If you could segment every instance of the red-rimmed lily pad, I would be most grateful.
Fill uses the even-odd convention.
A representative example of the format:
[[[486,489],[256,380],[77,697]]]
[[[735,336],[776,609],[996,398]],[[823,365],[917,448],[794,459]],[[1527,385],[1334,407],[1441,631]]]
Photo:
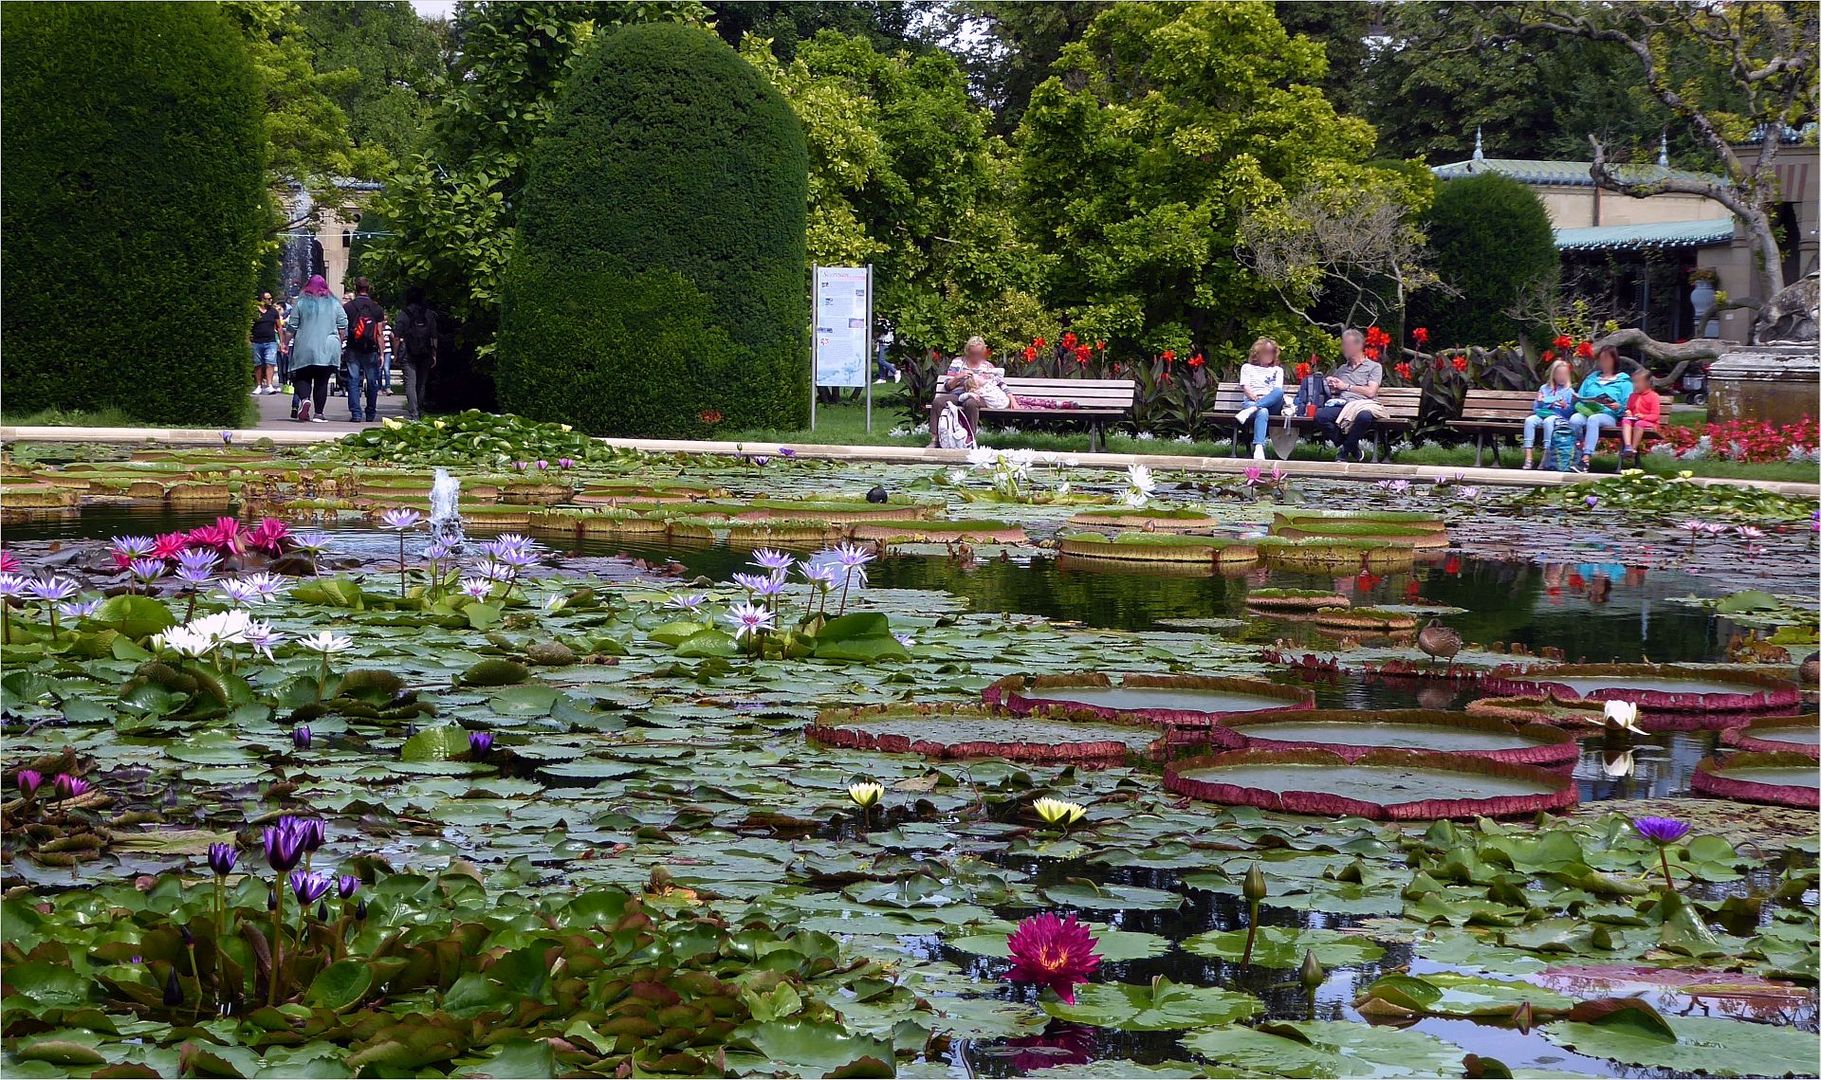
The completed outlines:
[[[1149,507],[1141,509],[1125,507],[1078,510],[1065,524],[1078,527],[1125,529],[1159,532],[1185,532],[1216,528],[1221,524],[1220,519],[1192,507]]]
[[[1710,757],[1697,764],[1690,786],[1697,793],[1746,801],[1809,809],[1821,809],[1821,774],[1810,755],[1797,752],[1741,752],[1722,757]]]
[[[850,536],[859,540],[879,540],[891,543],[945,543],[952,542],[1017,544],[1027,541],[1026,532],[1020,524],[994,520],[876,520],[859,522],[849,527]]]
[[[1201,564],[1252,563],[1260,556],[1256,541],[1234,537],[1195,536],[1161,532],[1126,531],[1109,537],[1096,533],[1080,533],[1059,537],[1058,548],[1061,555],[1075,558],[1126,561]]]
[[[1245,605],[1249,608],[1271,611],[1312,611],[1327,608],[1347,608],[1351,602],[1346,596],[1326,590],[1266,588],[1252,590],[1245,595]]]
[[[1315,626],[1327,630],[1381,634],[1409,633],[1416,629],[1416,618],[1407,613],[1367,607],[1327,607],[1316,610],[1314,618]]]
[[[1260,749],[1314,748],[1330,751],[1350,761],[1380,750],[1416,750],[1538,766],[1569,766],[1579,758],[1580,747],[1573,734],[1552,726],[1534,723],[1515,725],[1497,718],[1437,710],[1318,710],[1262,716],[1231,716],[1224,723],[1250,747]]]
[[[1151,751],[1157,733],[1141,725],[1107,720],[1092,712],[1046,707],[1017,716],[978,706],[938,704],[897,704],[824,711],[804,729],[809,740],[821,745],[893,753],[911,753],[939,759],[994,757],[1016,760],[1113,764]]]
[[[1165,767],[1164,784],[1168,790],[1217,803],[1254,806],[1293,813],[1357,816],[1381,820],[1423,820],[1446,817],[1499,816],[1558,809],[1576,804],[1579,795],[1571,776],[1563,772],[1447,754],[1384,750],[1367,753],[1352,761],[1330,751],[1242,749],[1175,762]]]
[[[1581,701],[1564,701],[1546,696],[1493,697],[1479,698],[1467,703],[1465,711],[1474,715],[1492,717],[1515,723],[1543,723],[1562,727],[1584,737],[1600,734],[1604,730],[1603,705],[1597,702]]]
[[[1252,679],[1131,673],[1121,675],[1117,684],[1105,672],[1033,677],[1011,676],[991,684],[982,691],[983,702],[1019,714],[1040,708],[1061,707],[1085,711],[1104,719],[1178,727],[1215,728],[1230,716],[1313,709],[1314,697],[1310,691]],[[1220,745],[1237,746],[1237,741],[1212,731],[1210,740]]]
[[[1722,713],[1765,713],[1799,707],[1802,693],[1795,683],[1760,671],[1736,667],[1714,668],[1640,664],[1590,665],[1558,665],[1539,670],[1513,666],[1497,669],[1486,676],[1482,688],[1494,695],[1548,695],[1567,700],[1621,700],[1636,703],[1647,718],[1658,713],[1702,714],[1697,726],[1730,727]],[[1657,717],[1658,723],[1672,723],[1667,718]]]
[[[1746,726],[1729,728],[1722,732],[1721,740],[1724,744],[1745,751],[1794,753],[1803,754],[1813,758],[1821,758],[1821,723],[1812,715],[1758,719]]]

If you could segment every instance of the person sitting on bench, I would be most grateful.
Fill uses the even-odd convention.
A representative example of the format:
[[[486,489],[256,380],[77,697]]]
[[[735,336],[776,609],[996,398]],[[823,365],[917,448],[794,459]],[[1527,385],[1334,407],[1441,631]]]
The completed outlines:
[[[1363,356],[1364,335],[1355,328],[1343,331],[1341,344],[1344,362],[1325,378],[1323,386],[1327,395],[1325,402],[1317,408],[1314,418],[1337,448],[1339,461],[1362,461],[1358,441],[1370,430],[1381,411],[1376,402],[1383,376],[1382,364]],[[1348,413],[1349,424],[1342,425],[1343,413]],[[1371,403],[1352,408],[1357,403]]]
[[[1246,363],[1240,368],[1239,383],[1248,404],[1235,415],[1235,423],[1244,426],[1249,420],[1252,425],[1252,457],[1257,460],[1264,460],[1264,447],[1269,420],[1285,406],[1284,372],[1280,362],[1280,348],[1272,338],[1260,337],[1252,345]]]

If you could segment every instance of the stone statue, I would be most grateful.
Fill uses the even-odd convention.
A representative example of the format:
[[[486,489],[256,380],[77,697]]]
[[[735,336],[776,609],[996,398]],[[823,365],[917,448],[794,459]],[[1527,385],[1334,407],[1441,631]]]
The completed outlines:
[[[1797,343],[1815,343],[1821,336],[1821,270],[1807,275],[1775,294],[1761,309],[1754,324],[1754,340],[1761,344],[1784,342]]]

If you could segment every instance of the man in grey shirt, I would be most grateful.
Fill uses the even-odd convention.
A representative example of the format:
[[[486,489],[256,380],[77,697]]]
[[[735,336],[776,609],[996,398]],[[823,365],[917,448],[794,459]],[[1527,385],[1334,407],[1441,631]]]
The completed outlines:
[[[1324,380],[1330,398],[1315,412],[1315,419],[1338,449],[1339,461],[1360,461],[1361,457],[1358,446],[1361,437],[1369,432],[1375,421],[1370,414],[1361,414],[1344,433],[1336,422],[1347,403],[1363,400],[1376,400],[1383,377],[1382,365],[1363,356],[1364,336],[1357,329],[1346,329],[1340,342],[1345,362]]]

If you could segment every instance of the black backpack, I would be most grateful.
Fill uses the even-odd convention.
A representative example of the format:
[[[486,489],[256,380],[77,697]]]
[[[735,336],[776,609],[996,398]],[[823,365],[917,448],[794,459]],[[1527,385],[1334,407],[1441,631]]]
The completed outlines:
[[[432,314],[425,305],[415,305],[405,310],[407,319],[402,329],[406,357],[414,363],[427,361],[432,354],[435,340],[435,324]]]

